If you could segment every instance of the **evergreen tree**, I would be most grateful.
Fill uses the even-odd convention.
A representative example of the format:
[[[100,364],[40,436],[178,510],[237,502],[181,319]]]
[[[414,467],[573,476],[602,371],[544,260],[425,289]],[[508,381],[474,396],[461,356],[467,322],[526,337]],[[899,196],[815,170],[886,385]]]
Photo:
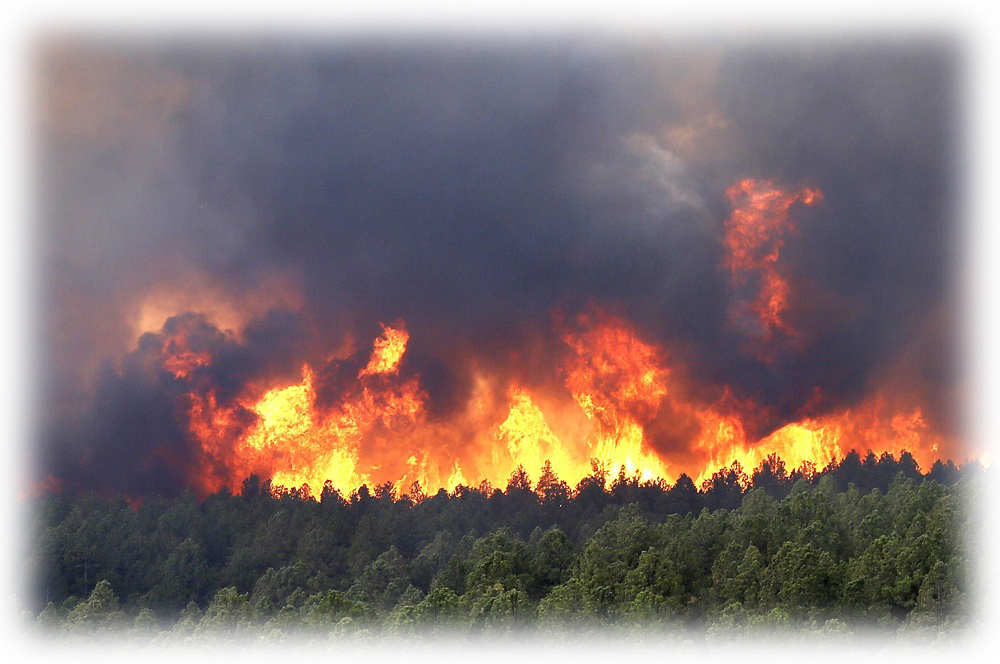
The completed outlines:
[[[128,623],[118,603],[118,598],[107,581],[102,581],[96,585],[88,598],[76,606],[66,617],[62,633],[56,642],[55,654],[59,660],[71,664],[96,664],[104,661],[115,647],[128,637]]]

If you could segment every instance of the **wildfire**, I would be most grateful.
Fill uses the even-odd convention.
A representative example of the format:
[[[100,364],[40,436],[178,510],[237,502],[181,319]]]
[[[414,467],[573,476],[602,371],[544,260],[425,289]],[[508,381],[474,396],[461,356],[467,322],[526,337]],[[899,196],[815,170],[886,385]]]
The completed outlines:
[[[513,389],[510,395],[511,406],[508,416],[497,428],[493,437],[499,444],[494,447],[494,464],[515,467],[519,465],[524,468],[533,482],[537,481],[545,461],[549,460],[558,467],[567,468],[569,460],[560,441],[551,431],[540,408],[533,402],[529,394],[523,389]]]
[[[644,445],[644,429],[640,422],[651,419],[667,392],[665,380],[669,372],[662,364],[657,349],[641,341],[624,322],[607,317],[595,323],[599,313],[582,316],[580,322],[586,327],[582,332],[565,334],[562,338],[573,352],[568,361],[566,384],[582,410],[596,425],[589,441],[591,456],[603,462],[607,468],[617,469],[623,466],[629,475],[639,474],[644,479],[667,476],[665,464]]]
[[[251,472],[272,480],[275,485],[307,489],[316,497],[326,482],[346,496],[364,484],[406,491],[415,482],[427,493],[484,481],[501,488],[519,467],[536,484],[547,461],[560,478],[574,485],[598,467],[646,480],[661,478],[671,483],[683,472],[700,482],[737,462],[748,472],[775,454],[791,469],[803,466],[819,469],[855,450],[897,454],[906,449],[927,468],[953,443],[935,431],[918,403],[895,404],[876,388],[861,402],[816,416],[817,408],[755,440],[747,416],[761,407],[736,403],[728,387],[714,402],[693,387],[683,364],[666,348],[645,338],[633,324],[596,306],[569,320],[559,315],[556,331],[562,344],[552,379],[535,384],[493,374],[474,361],[467,364],[467,401],[444,416],[431,416],[421,378],[403,363],[411,337],[402,321],[383,326],[364,367],[328,384],[323,362],[304,362],[298,383],[245,384],[237,394],[224,396],[205,377],[215,361],[204,341],[206,330],[229,342],[241,333],[212,327],[205,316],[169,317],[160,334],[144,334],[138,342],[154,349],[162,368],[187,387],[184,413],[190,433],[200,450],[200,461],[190,471],[191,483],[204,494],[225,486],[235,490]],[[742,322],[752,313],[758,340],[773,342],[796,334],[786,318],[791,288],[778,267],[785,234],[796,229],[788,214],[793,204],[811,205],[822,198],[819,190],[807,188],[789,193],[767,181],[743,180],[727,190],[734,209],[725,224],[724,261],[733,288],[753,291],[737,310]],[[347,353],[325,360],[341,363]]]
[[[204,493],[228,486],[235,489],[251,471],[272,479],[275,485],[297,488],[307,485],[315,497],[327,481],[344,495],[363,485],[391,484],[398,493],[417,481],[425,491],[452,490],[473,478],[501,486],[519,466],[536,483],[547,460],[560,478],[574,484],[593,471],[591,464],[639,478],[672,481],[683,472],[701,482],[736,462],[749,471],[775,453],[792,469],[807,465],[820,469],[854,449],[895,453],[908,449],[925,468],[932,464],[945,440],[929,428],[920,409],[894,410],[878,395],[853,408],[789,423],[758,440],[749,439],[742,419],[720,404],[681,399],[677,376],[664,350],[642,339],[629,323],[595,308],[580,317],[561,334],[565,346],[563,403],[557,408],[558,396],[534,394],[526,386],[511,384],[498,400],[489,395],[488,381],[480,380],[463,412],[452,423],[431,422],[426,415],[425,395],[417,378],[401,379],[397,370],[409,337],[402,327],[388,327],[374,343],[370,362],[357,376],[357,384],[330,407],[318,406],[315,369],[304,364],[301,382],[243,396],[232,405],[220,405],[211,390],[201,397],[192,392],[188,415],[190,428],[210,462],[198,480]],[[657,449],[649,426],[666,412],[695,423],[687,461],[671,459]],[[557,435],[556,431],[585,432],[575,436]]]
[[[345,493],[372,481],[371,475],[359,466],[359,454],[366,437],[378,426],[391,430],[419,422],[423,412],[423,398],[415,380],[385,387],[373,384],[367,377],[394,372],[403,353],[408,336],[405,330],[386,327],[383,337],[376,341],[371,363],[359,375],[360,391],[325,412],[316,407],[315,374],[308,364],[303,366],[301,383],[269,390],[257,399],[245,397],[234,407],[220,407],[211,391],[206,398],[194,398],[189,412],[192,431],[208,455],[241,473],[257,472],[271,478],[274,484],[295,488],[307,485],[314,496],[328,480],[334,488]],[[253,424],[240,431],[232,425],[241,409],[254,415]],[[216,478],[202,483],[206,490],[218,489]],[[232,485],[237,476],[230,475],[221,484]],[[226,449],[220,449],[219,440],[232,442]]]

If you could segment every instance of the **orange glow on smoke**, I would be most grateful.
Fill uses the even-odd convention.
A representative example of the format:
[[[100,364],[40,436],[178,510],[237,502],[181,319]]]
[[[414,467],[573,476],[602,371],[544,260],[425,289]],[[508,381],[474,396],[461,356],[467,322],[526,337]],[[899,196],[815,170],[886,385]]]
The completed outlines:
[[[757,291],[749,301],[741,300],[734,308],[734,319],[741,328],[748,329],[746,322],[749,318],[755,319],[757,327],[751,331],[753,336],[767,340],[777,332],[794,337],[795,331],[785,318],[789,303],[790,286],[778,269],[778,263],[786,232],[797,230],[789,218],[789,210],[796,201],[809,206],[823,198],[819,189],[805,188],[795,192],[785,192],[771,182],[747,178],[729,188],[726,193],[734,209],[725,224],[723,266],[730,272],[732,286],[741,289],[750,288]]]
[[[47,474],[44,479],[35,481],[25,480],[23,484],[27,487],[18,490],[18,500],[22,502],[26,501],[29,496],[40,496],[46,493],[57,493],[61,491],[63,483],[59,478],[51,474]]]
[[[245,292],[235,292],[203,275],[191,275],[174,284],[158,284],[139,301],[133,303],[130,322],[135,342],[145,333],[159,331],[167,319],[179,312],[196,311],[204,315],[221,330],[239,333],[248,321],[261,316],[270,309],[279,308],[297,310],[301,308],[304,300],[296,280],[287,274],[267,274],[260,278],[259,282]]]
[[[196,369],[211,365],[212,357],[206,352],[199,352],[191,348],[188,342],[186,330],[181,329],[174,334],[166,337],[162,346],[163,362],[163,367],[177,378],[186,378]]]

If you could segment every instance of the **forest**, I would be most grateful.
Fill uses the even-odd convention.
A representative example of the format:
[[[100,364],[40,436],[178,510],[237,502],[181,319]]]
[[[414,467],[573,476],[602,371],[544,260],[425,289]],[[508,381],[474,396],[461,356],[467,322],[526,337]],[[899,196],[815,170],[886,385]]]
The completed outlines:
[[[573,488],[558,478],[547,463],[534,487],[521,467],[503,489],[484,484],[428,495],[415,483],[403,494],[389,484],[342,495],[327,484],[317,500],[306,487],[289,490],[250,475],[238,493],[223,490],[200,500],[189,492],[174,498],[148,496],[140,501],[91,493],[49,492],[26,499],[31,530],[22,571],[31,584],[21,614],[30,627],[59,638],[123,633],[158,642],[241,638],[374,638],[444,634],[460,640],[515,633],[558,635],[593,629],[683,632],[696,640],[779,632],[843,635],[877,633],[897,640],[917,634],[938,639],[964,633],[974,622],[975,512],[988,471],[976,463],[938,462],[924,474],[909,454],[876,456],[853,453],[821,470],[806,466],[789,472],[776,456],[749,472],[734,464],[698,486],[684,474],[673,484],[610,473],[594,462],[591,474]]]

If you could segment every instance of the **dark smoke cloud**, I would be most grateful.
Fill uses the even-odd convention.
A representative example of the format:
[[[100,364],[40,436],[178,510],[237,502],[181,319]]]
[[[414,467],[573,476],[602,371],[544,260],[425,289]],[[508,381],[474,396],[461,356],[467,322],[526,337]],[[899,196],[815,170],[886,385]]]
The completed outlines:
[[[48,398],[52,405],[45,459],[66,459],[58,471],[69,478],[100,475],[108,488],[177,491],[183,477],[145,465],[163,447],[187,459],[175,409],[179,381],[144,369],[153,339],[131,346],[125,312],[152,285],[193,273],[250,293],[266,273],[295,273],[305,297],[302,312],[274,311],[253,320],[238,343],[203,320],[195,335],[214,349],[210,380],[230,399],[252,378],[296,375],[304,358],[317,359],[319,398],[334,398],[364,363],[380,324],[402,319],[413,336],[401,372],[420,375],[434,417],[461,406],[469,389],[468,358],[537,383],[560,382],[552,368],[563,349],[553,330],[553,311],[575,312],[594,300],[617,309],[649,339],[664,344],[710,392],[722,385],[768,406],[762,431],[796,414],[820,385],[832,404],[858,399],[916,334],[924,351],[911,374],[925,377],[939,403],[948,392],[952,329],[926,323],[950,297],[951,234],[955,227],[955,88],[960,61],[953,45],[834,43],[806,48],[784,44],[665,43],[559,39],[546,43],[349,43],[338,45],[50,44],[40,62],[40,179],[45,237]],[[794,210],[800,233],[788,240],[781,259],[795,289],[805,343],[767,365],[741,352],[741,335],[726,324],[731,293],[720,263],[726,187],[749,176],[793,187],[812,183],[826,194],[823,204]],[[678,449],[687,429],[662,422],[662,448]],[[354,356],[325,362],[348,333],[358,338]]]
[[[188,393],[205,396],[211,388],[221,406],[236,406],[243,427],[252,424],[254,416],[233,401],[245,385],[252,381],[282,379],[299,380],[302,322],[291,312],[274,310],[249,325],[241,341],[210,323],[203,314],[186,313],[168,319],[161,332],[143,334],[135,348],[124,356],[119,369],[105,361],[97,375],[93,405],[77,426],[56,432],[56,444],[42,462],[73,487],[139,495],[150,491],[175,496],[186,486],[188,469],[195,464],[209,464],[187,428]],[[189,364],[189,371],[179,374],[164,364],[164,357],[177,351],[213,358],[210,364]]]

